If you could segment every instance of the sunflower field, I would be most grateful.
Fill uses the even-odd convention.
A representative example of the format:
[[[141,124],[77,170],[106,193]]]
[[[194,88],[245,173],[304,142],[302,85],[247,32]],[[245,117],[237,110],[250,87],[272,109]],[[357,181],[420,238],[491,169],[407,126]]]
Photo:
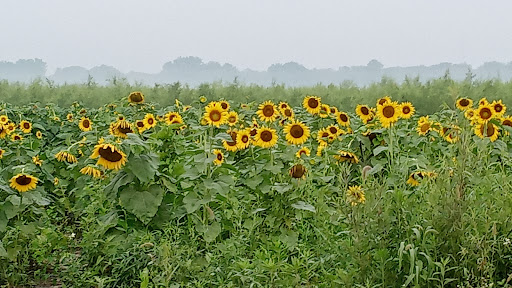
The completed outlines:
[[[161,106],[151,102],[151,92],[133,91],[118,100],[94,109],[75,102],[68,107],[41,103],[26,105],[0,104],[0,285],[7,287],[43,286],[76,287],[512,287],[512,120],[503,101],[466,96],[434,113],[426,114],[409,102],[383,95],[373,104],[356,104],[353,109],[314,95],[302,94],[298,105],[273,99],[247,102],[224,99],[213,100],[203,95],[185,104],[176,99],[172,105]]]

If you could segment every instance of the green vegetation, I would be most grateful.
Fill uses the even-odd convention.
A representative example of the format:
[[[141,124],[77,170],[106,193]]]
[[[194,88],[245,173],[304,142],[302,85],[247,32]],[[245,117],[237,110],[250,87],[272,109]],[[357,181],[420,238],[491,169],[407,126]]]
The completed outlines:
[[[467,81],[455,82],[447,77],[423,84],[413,80],[399,84],[386,80],[362,89],[351,85],[303,88],[244,86],[236,83],[226,86],[204,84],[195,89],[178,84],[152,87],[132,86],[122,81],[103,87],[92,84],[53,87],[40,81],[28,85],[0,82],[0,177],[0,285],[15,287],[58,284],[67,287],[510,287],[512,283],[512,135],[505,111],[472,118],[456,107],[454,102],[464,96],[474,100],[474,109],[495,109],[494,98],[512,104],[512,83]],[[312,132],[310,137],[287,132],[295,123],[289,120],[262,121],[262,114],[271,119],[270,108],[258,106],[266,100],[285,101],[291,105],[295,119]],[[375,107],[378,98],[389,95],[396,102],[411,101],[417,112],[410,118],[401,111],[405,104],[385,101],[367,123],[354,113],[357,103]],[[343,121],[342,113],[323,113],[302,105],[305,95],[320,95],[321,102],[348,114],[350,121]],[[208,102],[224,98],[240,119],[230,127],[221,104]],[[238,139],[234,148],[234,133],[253,132],[257,133],[246,148]],[[144,104],[127,103],[127,96],[138,89],[145,94]],[[383,106],[400,116],[395,120],[387,119]],[[311,155],[295,155],[303,147],[311,149]],[[264,126],[276,130],[263,136]],[[277,136],[277,144],[265,147],[271,140]],[[333,124],[336,132],[323,129]],[[478,103],[483,96],[490,102]]]

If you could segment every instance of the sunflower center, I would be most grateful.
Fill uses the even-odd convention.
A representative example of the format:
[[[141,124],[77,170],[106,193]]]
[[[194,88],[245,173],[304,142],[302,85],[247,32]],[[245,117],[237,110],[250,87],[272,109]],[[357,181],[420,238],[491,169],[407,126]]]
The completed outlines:
[[[395,112],[395,110],[393,106],[387,106],[383,108],[383,113],[384,117],[388,118],[392,118],[394,116]]]
[[[345,114],[343,113],[339,115],[339,119],[343,122],[347,122],[348,120],[348,116]]]
[[[300,150],[299,153],[299,155],[305,155],[306,153],[306,151],[304,150]]]
[[[117,162],[121,160],[122,158],[122,156],[115,148],[113,152],[110,147],[103,147],[99,149],[99,152],[100,156],[110,162]]]
[[[484,108],[480,110],[480,114],[479,112],[481,118],[485,120],[489,119],[492,115],[492,114],[489,108]]]
[[[228,104],[224,102],[222,102],[221,105],[222,109],[226,110],[228,108]]]
[[[295,138],[300,138],[304,135],[304,131],[302,127],[299,125],[293,125],[290,129],[290,134]]]
[[[298,164],[294,166],[293,166],[290,171],[291,177],[296,178],[302,178],[306,171],[306,169],[303,165],[299,164]]]
[[[404,114],[408,114],[412,111],[411,110],[409,106],[404,106],[402,109],[402,113]]]
[[[138,121],[136,125],[138,125],[136,126],[140,128],[144,127],[144,123],[142,121]]]
[[[28,177],[25,175],[20,175],[22,176],[18,176],[15,180],[17,184],[25,186],[26,185],[30,184],[32,182],[32,178]]]
[[[170,116],[169,114],[168,120],[171,121],[177,116],[173,114],[171,114]]]
[[[129,133],[133,133],[132,129],[129,127],[121,127],[117,129],[119,130],[118,131],[121,133],[125,134]]]
[[[384,99],[380,99],[378,103],[380,105],[382,105],[386,103],[387,101],[387,100],[383,98]]]
[[[484,134],[484,127],[485,129],[485,136],[490,137],[494,134],[495,130],[494,125],[490,124],[485,128],[483,124],[480,129],[481,133]]]
[[[260,135],[261,140],[263,140],[265,142],[270,142],[272,140],[273,136],[271,132],[269,131],[265,131],[261,132],[261,137]]]
[[[368,115],[369,113],[369,109],[366,107],[362,107],[361,110],[360,110],[363,115]]]
[[[336,111],[337,110],[333,107],[332,108],[331,106],[330,111],[333,115]]]
[[[150,118],[147,120],[148,124],[152,125],[154,123],[154,119],[152,118]]]
[[[324,138],[324,137],[328,137],[330,135],[326,132],[323,132],[321,137]]]
[[[221,113],[219,111],[215,110],[210,113],[210,119],[215,122],[219,121],[221,118]]]
[[[338,132],[336,127],[330,127],[329,129],[331,133],[332,134],[336,134]]]
[[[18,135],[15,135],[14,138],[14,140],[19,140],[22,138]]]
[[[249,141],[249,137],[247,135],[243,135],[241,138],[241,140],[243,143],[247,143]]]
[[[274,110],[272,106],[273,105],[265,105],[262,110],[263,115],[267,117],[270,117],[274,115]]]
[[[421,132],[427,132],[429,130],[430,126],[430,124],[428,123],[424,123],[426,124],[421,125],[420,130],[421,128]]]
[[[24,123],[23,125],[24,129],[29,129],[30,128],[30,124],[28,123]]]
[[[130,99],[134,102],[138,102],[142,101],[142,95],[139,93],[134,93],[130,95]]]
[[[460,105],[463,107],[465,107],[469,105],[469,100],[467,99],[463,99],[460,101]]]
[[[89,120],[85,119],[82,123],[82,126],[85,128],[89,128],[90,124]]]
[[[308,101],[308,105],[310,108],[314,108],[313,109],[318,107],[319,106],[319,102],[318,100],[314,98],[310,98]]]
[[[291,110],[289,109],[285,109],[284,111],[284,115],[287,117],[291,117],[292,115]]]
[[[281,106],[281,109],[286,109],[287,107],[287,105],[285,104],[281,104],[280,108]]]
[[[216,160],[222,161],[223,159],[223,155],[220,153],[218,153],[216,157],[218,159]]]
[[[494,109],[495,111],[499,113],[500,112],[503,110],[503,106],[499,104],[495,104]]]
[[[257,130],[256,129],[252,129],[250,133],[251,136],[255,136],[257,134]]]
[[[235,123],[236,121],[236,117],[234,116],[230,116],[228,119],[229,122],[231,123]]]
[[[237,133],[235,132],[231,132],[230,135],[232,139],[232,141],[226,141],[226,143],[230,146],[234,146],[238,143],[236,143]]]
[[[504,120],[506,121],[503,121],[502,125],[512,127],[512,121],[508,120]]]

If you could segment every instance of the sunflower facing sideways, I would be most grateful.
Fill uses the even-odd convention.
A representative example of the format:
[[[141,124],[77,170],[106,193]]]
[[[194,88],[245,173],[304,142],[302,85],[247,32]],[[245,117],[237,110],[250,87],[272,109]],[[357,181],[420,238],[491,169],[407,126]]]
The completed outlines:
[[[129,103],[136,104],[140,104],[144,103],[144,96],[141,91],[136,91],[129,94],[128,99]]]
[[[314,114],[319,114],[321,110],[321,100],[319,97],[313,96],[306,96],[303,101],[303,107],[311,114],[316,115]]]
[[[384,128],[388,128],[396,122],[397,122],[401,114],[400,112],[400,108],[396,102],[387,101],[383,104],[378,106],[377,109],[377,115],[379,119],[379,120]]]
[[[262,128],[257,129],[256,135],[253,137],[255,138],[254,145],[264,148],[268,148],[272,147],[276,144],[278,140],[278,136],[275,129],[264,127],[260,127]]]
[[[0,159],[2,159],[5,152],[5,150],[4,149],[0,149]]]
[[[96,165],[101,165],[107,169],[118,170],[125,165],[127,160],[126,158],[126,154],[116,146],[112,144],[102,143],[95,145],[92,155],[89,157],[92,159],[99,158]]]
[[[347,162],[355,164],[359,162],[359,161],[358,157],[354,154],[350,152],[340,150],[339,152],[338,150],[338,155],[336,155],[332,156],[340,162],[344,162],[347,161]]]
[[[78,162],[77,158],[70,152],[63,150],[62,150],[57,153],[56,153],[54,157],[60,162],[66,162],[71,164],[76,163]]]
[[[499,128],[495,124],[488,122],[490,123],[483,123],[477,124],[474,128],[474,132],[478,137],[482,138],[482,139],[487,137],[492,142],[496,141],[499,135]]]
[[[458,98],[456,102],[456,106],[459,110],[463,111],[468,109],[472,107],[473,105],[473,100],[468,98]]]
[[[88,165],[80,170],[80,173],[84,175],[88,175],[93,177],[94,178],[101,178],[103,172],[96,168],[90,165]]]
[[[290,168],[289,173],[292,178],[299,179],[305,179],[306,177],[307,170],[305,166],[301,164],[297,164],[293,166]]]
[[[265,102],[259,105],[257,113],[261,121],[272,122],[276,120],[279,113],[276,107],[272,101],[265,101]]]
[[[43,135],[41,131],[37,131],[36,133],[36,137],[39,139],[42,139]]]
[[[142,133],[147,130],[143,120],[136,120],[135,125],[135,126],[138,130],[139,133]]]
[[[24,133],[30,133],[32,129],[32,125],[29,121],[23,120],[22,120],[19,125],[20,130]]]
[[[215,160],[214,158],[213,162],[216,166],[221,165],[224,161],[224,155],[221,150],[217,149],[213,150],[213,152],[215,156]]]
[[[17,190],[19,192],[24,192],[35,189],[37,185],[38,180],[36,177],[26,174],[21,173],[14,176],[10,179],[10,187]]]
[[[79,126],[80,130],[84,131],[91,131],[92,129],[92,124],[89,118],[83,116],[79,122]]]
[[[203,117],[206,121],[207,126],[208,125],[212,125],[218,127],[223,124],[226,123],[228,113],[223,109],[222,108],[220,103],[216,102],[210,102],[205,108],[205,112]]]
[[[307,141],[310,135],[310,130],[306,125],[301,122],[293,120],[292,122],[285,125],[284,130],[286,140],[291,144],[300,145]]]
[[[505,127],[510,127],[512,130],[512,116],[508,116],[504,118],[503,118],[501,122],[502,126]],[[504,131],[503,131],[505,135],[510,135],[510,131],[509,133],[505,128]]]
[[[237,141],[238,149],[241,150],[248,148],[250,144],[251,140],[251,129],[246,129],[238,131],[237,136]]]
[[[182,116],[177,112],[168,112],[164,117],[165,120],[164,120],[167,125],[178,124],[182,124],[183,122]]]
[[[127,138],[128,137],[127,133],[134,133],[132,126],[132,124],[125,120],[119,120],[115,122],[110,124],[109,132],[112,135],[123,138]]]
[[[230,131],[227,131],[227,135],[228,133],[231,137],[231,141],[223,140],[223,146],[227,151],[234,152],[238,150],[237,140],[238,132],[239,131],[234,130]]]

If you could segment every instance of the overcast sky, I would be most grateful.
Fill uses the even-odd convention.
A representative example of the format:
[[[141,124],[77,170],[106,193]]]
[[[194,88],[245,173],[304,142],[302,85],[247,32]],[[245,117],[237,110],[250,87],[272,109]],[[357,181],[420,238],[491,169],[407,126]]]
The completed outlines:
[[[375,0],[371,1],[285,0],[182,0],[178,1],[166,0],[89,0],[85,1],[55,0],[0,0],[0,61],[12,61],[22,58],[40,58],[47,62],[50,72],[58,67],[77,65],[89,68],[102,64],[111,65],[122,71],[160,72],[163,63],[181,56],[199,56],[205,61],[228,62],[240,68],[263,70],[272,64],[296,61],[310,68],[337,68],[341,66],[365,65],[372,59],[377,59],[386,66],[433,65],[441,62],[466,63],[476,66],[488,61],[512,62],[512,1],[436,0]]]

